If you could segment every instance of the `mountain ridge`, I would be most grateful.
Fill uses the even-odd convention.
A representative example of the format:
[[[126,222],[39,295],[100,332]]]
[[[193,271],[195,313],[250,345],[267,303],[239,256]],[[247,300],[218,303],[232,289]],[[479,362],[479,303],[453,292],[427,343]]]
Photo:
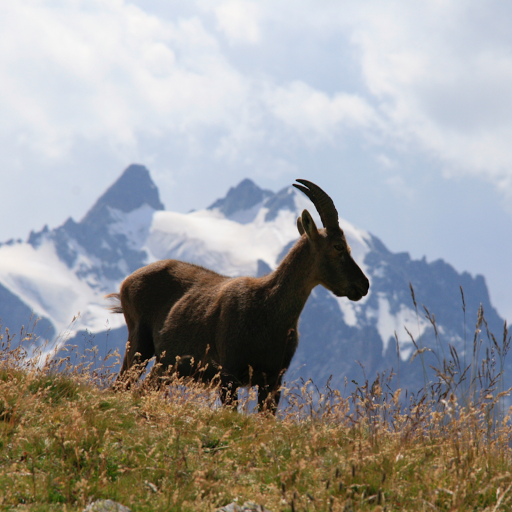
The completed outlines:
[[[95,344],[123,352],[127,334],[122,317],[108,315],[102,295],[118,290],[121,281],[137,268],[161,257],[183,259],[205,266],[224,274],[261,276],[273,271],[299,236],[295,222],[302,209],[307,208],[319,222],[314,206],[291,186],[276,192],[262,189],[246,178],[205,210],[183,214],[164,210],[157,190],[146,167],[133,165],[98,199],[81,221],[77,222],[70,218],[61,226],[30,233],[27,241],[0,245],[0,312],[0,316],[11,329],[32,309],[42,318],[41,325],[52,337],[59,334],[77,311],[81,312],[67,340],[84,349]],[[340,223],[352,248],[354,257],[371,281],[370,294],[356,304],[345,298],[337,298],[321,287],[315,288],[303,311],[300,322],[301,341],[288,373],[289,378],[314,378],[315,382],[323,383],[332,375],[333,386],[342,387],[346,378],[360,380],[363,366],[369,375],[406,364],[415,346],[404,327],[422,344],[436,350],[435,330],[422,308],[423,303],[436,318],[438,334],[460,352],[466,350],[467,341],[464,337],[483,302],[489,326],[495,333],[504,323],[491,304],[484,277],[460,273],[444,261],[412,260],[408,253],[392,253],[377,237],[356,228],[340,217]],[[401,371],[401,382],[412,388],[421,384],[422,370],[416,361]],[[40,274],[26,274],[26,269],[36,264],[35,257],[53,279],[43,279]],[[435,363],[433,353],[425,353],[425,361]],[[461,285],[464,292],[466,314],[462,310]],[[417,305],[413,305],[410,283],[414,289]],[[14,305],[10,310],[6,305],[7,301]]]
[[[274,195],[273,191],[261,189],[251,180],[247,178],[240,182],[237,186],[230,188],[224,198],[220,198],[210,205],[207,209],[212,210],[216,209],[227,217],[241,211],[248,210],[258,204],[263,202],[266,198]]]

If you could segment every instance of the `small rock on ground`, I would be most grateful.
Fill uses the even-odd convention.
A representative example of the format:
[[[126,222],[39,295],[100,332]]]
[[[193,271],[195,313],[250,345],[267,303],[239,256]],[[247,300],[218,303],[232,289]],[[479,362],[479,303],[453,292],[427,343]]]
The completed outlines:
[[[252,502],[246,502],[241,506],[236,503],[237,502],[233,502],[219,509],[215,512],[272,512],[261,505],[256,504]]]
[[[131,512],[131,509],[121,504],[109,499],[105,500],[98,500],[90,504],[85,508],[83,512]]]

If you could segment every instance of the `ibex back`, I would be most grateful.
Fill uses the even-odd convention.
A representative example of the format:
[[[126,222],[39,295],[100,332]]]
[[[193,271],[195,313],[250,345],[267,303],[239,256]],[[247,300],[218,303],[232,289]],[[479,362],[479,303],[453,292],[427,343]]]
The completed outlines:
[[[319,283],[337,295],[357,301],[368,293],[369,281],[353,259],[343,232],[339,226],[337,212],[332,200],[320,187],[306,180],[296,180],[303,185],[293,185],[309,197],[318,211],[324,227],[319,230],[308,211],[304,210],[297,221],[300,238],[273,273],[260,278],[248,277],[229,278],[196,265],[174,260],[158,261],[136,271],[123,281],[119,294],[108,295],[122,303],[111,308],[113,312],[124,313],[128,329],[128,343],[119,377],[120,381],[134,363],[137,352],[143,362],[155,355],[160,368],[166,369],[171,366],[182,375],[191,375],[206,381],[219,377],[221,399],[224,404],[235,406],[238,386],[258,385],[258,409],[276,410],[280,397],[281,380],[292,359],[298,344],[298,319],[312,290]]]

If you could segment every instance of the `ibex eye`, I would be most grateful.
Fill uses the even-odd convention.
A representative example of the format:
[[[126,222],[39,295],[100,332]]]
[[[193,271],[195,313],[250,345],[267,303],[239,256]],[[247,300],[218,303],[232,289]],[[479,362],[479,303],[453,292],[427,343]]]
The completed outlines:
[[[334,245],[334,247],[336,250],[341,252],[343,250],[343,246],[339,245]]]

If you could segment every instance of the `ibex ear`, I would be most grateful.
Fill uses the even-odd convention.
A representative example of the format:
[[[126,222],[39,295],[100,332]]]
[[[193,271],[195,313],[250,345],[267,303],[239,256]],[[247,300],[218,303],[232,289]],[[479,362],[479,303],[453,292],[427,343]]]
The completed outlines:
[[[299,232],[300,235],[302,236],[305,232],[304,228],[302,224],[301,217],[298,217],[297,220],[297,228]]]
[[[301,218],[301,223],[304,230],[308,237],[312,240],[316,240],[319,236],[317,228],[315,223],[310,214],[307,210],[303,210]]]

